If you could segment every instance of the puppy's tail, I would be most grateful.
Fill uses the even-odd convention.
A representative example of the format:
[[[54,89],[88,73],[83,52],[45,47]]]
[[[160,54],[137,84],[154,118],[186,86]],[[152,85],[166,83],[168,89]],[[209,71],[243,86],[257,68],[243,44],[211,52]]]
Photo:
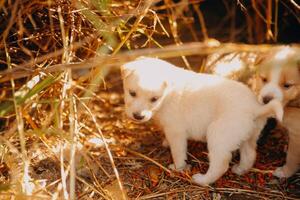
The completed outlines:
[[[257,113],[257,117],[268,117],[275,116],[276,119],[280,122],[282,122],[283,116],[284,110],[283,112],[283,107],[280,101],[276,99],[273,99],[268,103],[260,107],[260,108]]]

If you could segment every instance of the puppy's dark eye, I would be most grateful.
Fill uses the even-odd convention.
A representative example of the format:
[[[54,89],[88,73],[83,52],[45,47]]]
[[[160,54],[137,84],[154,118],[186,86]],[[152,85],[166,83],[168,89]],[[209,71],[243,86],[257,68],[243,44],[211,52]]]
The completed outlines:
[[[155,102],[160,98],[158,97],[153,97],[149,100],[153,103]]]
[[[129,92],[130,96],[134,97],[138,96],[137,95],[135,91],[129,90]]]
[[[289,89],[292,85],[293,84],[287,83],[286,83],[282,86],[286,89]]]
[[[264,84],[265,83],[268,81],[266,77],[261,77],[261,78]]]

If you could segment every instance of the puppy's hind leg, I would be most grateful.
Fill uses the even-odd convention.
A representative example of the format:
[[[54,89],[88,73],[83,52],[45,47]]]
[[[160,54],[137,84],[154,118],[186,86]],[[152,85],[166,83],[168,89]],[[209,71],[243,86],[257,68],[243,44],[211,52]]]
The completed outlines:
[[[167,148],[168,146],[169,148],[169,143],[167,139],[165,137],[162,142],[162,146]]]
[[[206,174],[201,174],[199,173],[192,176],[193,181],[198,184],[204,186],[210,184],[214,182],[218,179],[226,172],[229,167],[229,163],[230,161],[232,156],[231,152],[227,151],[226,152],[217,150],[210,149],[209,158],[210,162],[209,164],[209,168]]]
[[[232,172],[236,174],[241,175],[248,171],[253,165],[255,161],[256,155],[255,147],[252,146],[254,145],[250,143],[252,142],[246,141],[241,145],[240,150],[240,160],[239,164],[235,164],[232,168]]]
[[[237,173],[235,174],[241,175],[248,171],[253,165],[255,161],[256,157],[256,153],[257,139],[259,136],[260,132],[263,127],[265,123],[265,120],[257,120],[256,123],[256,127],[254,128],[252,136],[249,139],[242,143],[241,147],[240,148],[240,162],[232,167],[232,172]]]
[[[222,122],[221,121],[212,123],[208,129],[207,136],[207,140],[209,155],[209,168],[206,174],[196,174],[192,177],[194,182],[200,185],[207,185],[214,182],[219,178],[226,172],[229,167],[229,163],[231,159],[232,155],[231,151],[235,148],[236,149],[238,145],[234,143],[233,145],[231,141],[227,142],[230,137],[231,130],[234,130],[230,125],[225,127],[224,128],[224,123],[226,120]],[[228,121],[227,123],[226,125],[228,125]]]
[[[232,168],[232,172],[233,172],[236,174],[241,175],[248,171],[253,165],[255,161],[256,157],[256,140],[253,139],[249,141],[246,141],[241,145],[240,150],[240,160],[239,164],[235,164]]]

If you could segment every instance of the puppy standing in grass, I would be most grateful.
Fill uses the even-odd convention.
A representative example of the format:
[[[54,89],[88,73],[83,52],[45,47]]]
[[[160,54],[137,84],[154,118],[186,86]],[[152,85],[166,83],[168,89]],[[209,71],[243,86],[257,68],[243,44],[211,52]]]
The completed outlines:
[[[139,122],[146,122],[152,118],[158,122],[163,129],[170,147],[174,163],[169,166],[173,170],[182,170],[186,167],[187,151],[187,140],[191,139],[195,140],[206,141],[208,146],[210,164],[206,175],[196,174],[192,178],[197,184],[206,185],[212,183],[222,176],[228,169],[233,151],[240,149],[241,158],[239,164],[233,167],[233,171],[238,174],[242,174],[251,168],[256,158],[256,140],[261,130],[265,123],[267,117],[275,114],[277,119],[281,120],[283,111],[280,102],[275,100],[263,106],[258,103],[255,96],[249,88],[238,82],[207,74],[199,74],[179,68],[162,60],[151,58],[144,58],[125,64],[121,69],[124,87],[126,112],[129,117]]]
[[[257,83],[256,88],[259,93],[259,101],[266,103],[273,99],[277,99],[281,101],[284,107],[283,125],[288,129],[289,136],[289,140],[286,163],[283,167],[280,167],[275,170],[274,175],[280,178],[286,178],[292,176],[300,167],[300,112],[299,104],[300,98],[300,47],[293,47],[287,46],[279,48],[276,52],[270,52],[270,55],[266,56],[259,65],[260,73],[256,83]],[[296,107],[293,107],[292,103],[296,103]]]

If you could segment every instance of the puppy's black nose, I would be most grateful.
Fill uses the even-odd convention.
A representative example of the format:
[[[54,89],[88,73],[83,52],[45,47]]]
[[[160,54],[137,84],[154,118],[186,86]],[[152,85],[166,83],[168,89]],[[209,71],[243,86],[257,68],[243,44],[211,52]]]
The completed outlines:
[[[135,112],[134,111],[133,116],[136,120],[140,120],[144,119],[145,116],[144,116],[137,112]]]
[[[263,103],[266,104],[270,102],[273,98],[272,96],[266,96],[264,97],[263,98]]]

